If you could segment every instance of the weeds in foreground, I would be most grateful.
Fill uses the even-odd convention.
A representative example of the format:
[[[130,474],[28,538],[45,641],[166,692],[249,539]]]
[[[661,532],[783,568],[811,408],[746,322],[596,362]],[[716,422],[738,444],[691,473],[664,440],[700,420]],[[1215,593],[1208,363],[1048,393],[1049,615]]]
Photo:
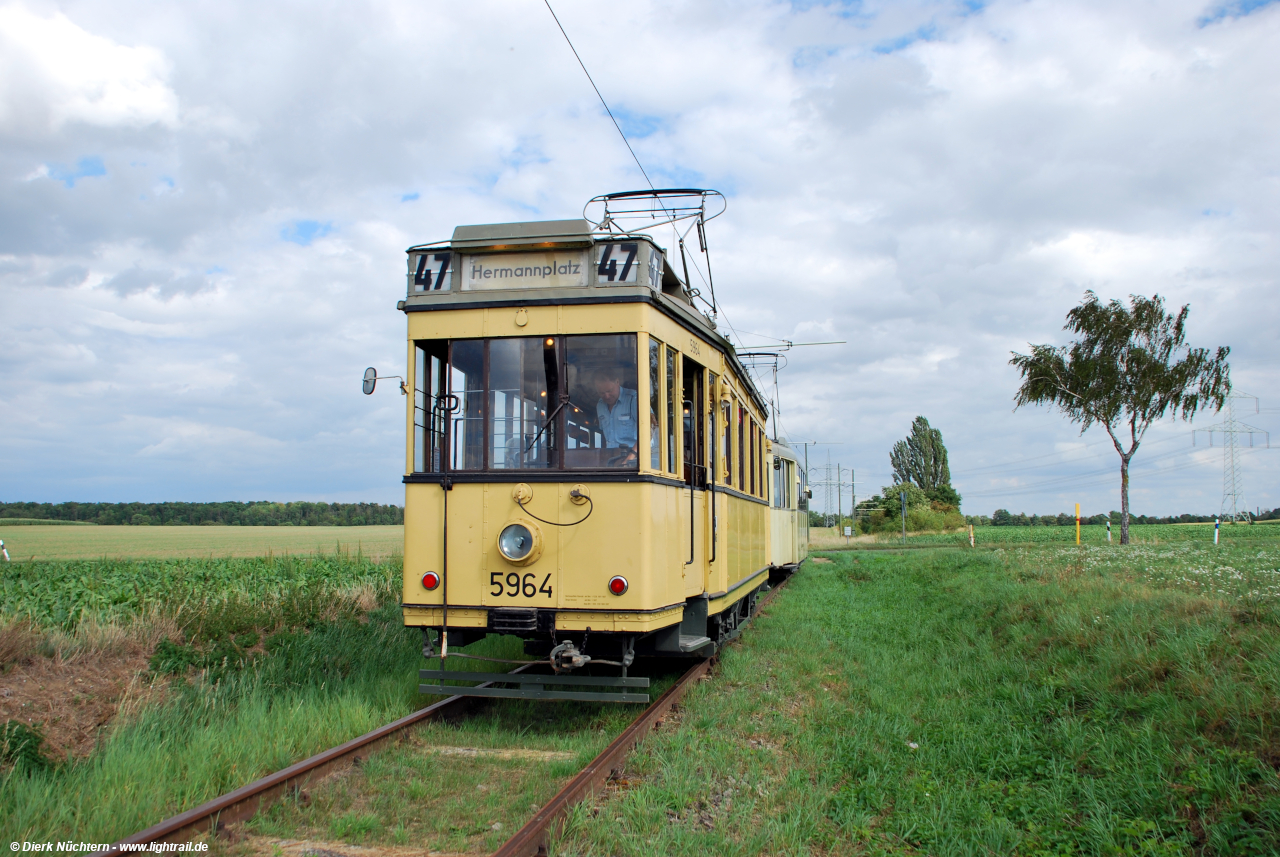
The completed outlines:
[[[652,735],[628,767],[628,787],[576,812],[555,854],[746,854],[779,853],[980,855],[1272,855],[1280,851],[1280,625],[1267,611],[1241,612],[1239,600],[1191,592],[1175,579],[1126,568],[1081,567],[1076,552],[1046,548],[1017,552],[925,551],[902,554],[841,552],[828,564],[808,564],[741,644],[725,653],[718,677],[692,692],[678,728]]]

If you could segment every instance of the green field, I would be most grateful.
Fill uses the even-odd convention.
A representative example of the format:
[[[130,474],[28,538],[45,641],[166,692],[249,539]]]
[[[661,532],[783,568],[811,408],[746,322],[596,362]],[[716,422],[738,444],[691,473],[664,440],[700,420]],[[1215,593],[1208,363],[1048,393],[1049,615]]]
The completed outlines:
[[[811,559],[673,718],[645,742],[601,802],[578,809],[554,853],[568,855],[814,854],[1060,857],[1064,855],[1275,855],[1280,845],[1280,528],[1237,526],[1215,547],[1202,526],[1134,528],[1135,545],[1063,543],[1072,528],[988,528],[978,550],[911,540],[910,551],[878,543]],[[90,756],[56,763],[0,761],[0,827],[20,839],[103,839],[125,834],[402,715],[427,701],[416,694],[420,636],[399,624],[399,556],[383,561],[331,548],[313,555],[16,562],[0,571],[0,609],[53,634],[103,623],[168,623],[142,680],[164,689],[153,702],[107,724]],[[308,803],[287,802],[249,826],[258,835],[474,851],[495,846],[567,774],[618,729],[628,710],[503,702],[485,718],[437,728],[312,794]],[[573,754],[573,761],[474,760],[460,767],[428,751],[435,745],[553,750]],[[518,657],[518,642],[492,636],[469,650]]]
[[[14,525],[0,519],[0,536],[14,561],[34,559],[165,558],[202,557],[247,557],[286,553],[295,554],[332,553],[338,548],[373,558],[386,558],[403,552],[403,526],[342,526],[320,527],[259,526],[64,526]]]

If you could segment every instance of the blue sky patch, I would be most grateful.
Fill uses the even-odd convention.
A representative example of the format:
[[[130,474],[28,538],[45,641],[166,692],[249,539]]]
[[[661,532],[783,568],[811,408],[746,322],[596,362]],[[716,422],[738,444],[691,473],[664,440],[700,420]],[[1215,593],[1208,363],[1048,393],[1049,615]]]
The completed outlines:
[[[611,108],[613,114],[624,134],[630,139],[642,139],[651,135],[665,124],[661,117],[633,112],[624,108],[615,106]]]
[[[308,246],[315,240],[323,237],[330,233],[333,224],[327,222],[322,223],[314,220],[296,220],[284,227],[281,231],[280,235],[282,239],[303,246]]]
[[[108,174],[102,159],[99,155],[80,158],[74,168],[69,168],[61,165],[51,164],[46,165],[47,173],[49,177],[57,181],[62,181],[67,188],[73,188],[77,180],[81,178],[104,176]]]
[[[419,192],[414,192],[406,193],[401,195],[400,200],[402,202],[407,202],[419,200],[420,196]]]
[[[929,41],[936,35],[936,26],[931,23],[922,26],[910,33],[891,39],[883,41],[874,46],[872,50],[879,54],[889,54],[903,49],[919,41]]]
[[[797,48],[792,55],[792,66],[799,69],[818,66],[839,53],[842,47],[838,45],[810,45]]]
[[[1236,0],[1232,2],[1224,3],[1212,8],[1196,21],[1198,26],[1202,28],[1227,18],[1238,18],[1246,16],[1253,12],[1277,2],[1277,0]]]

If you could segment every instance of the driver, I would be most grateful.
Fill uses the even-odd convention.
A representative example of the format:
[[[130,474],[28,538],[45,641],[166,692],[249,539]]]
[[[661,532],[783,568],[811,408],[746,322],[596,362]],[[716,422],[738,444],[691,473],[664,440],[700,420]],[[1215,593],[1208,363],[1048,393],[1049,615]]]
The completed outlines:
[[[594,376],[594,386],[599,398],[596,406],[598,422],[605,439],[606,448],[628,450],[625,463],[635,462],[638,442],[638,396],[635,390],[622,387],[622,373],[616,366],[597,370]]]

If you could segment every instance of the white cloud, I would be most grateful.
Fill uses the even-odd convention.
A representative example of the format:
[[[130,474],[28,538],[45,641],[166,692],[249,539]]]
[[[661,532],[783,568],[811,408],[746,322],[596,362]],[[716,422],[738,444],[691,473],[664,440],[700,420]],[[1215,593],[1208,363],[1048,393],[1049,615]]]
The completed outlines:
[[[1279,116],[1265,108],[1280,96],[1280,4],[1200,26],[1206,7],[1193,2],[997,2],[963,16],[951,4],[903,3],[793,7],[763,0],[727,7],[673,0],[615,8],[564,0],[556,8],[611,106],[639,129],[633,144],[656,182],[720,186],[730,207],[709,229],[724,326],[789,340],[846,339],[847,345],[795,349],[780,377],[784,429],[795,438],[838,442],[833,458],[858,469],[861,494],[888,482],[888,449],[921,413],[944,432],[967,512],[1117,508],[1115,453],[1096,429],[1082,437],[1055,413],[1011,409],[1018,378],[1006,359],[1029,342],[1062,342],[1064,313],[1091,287],[1106,298],[1157,292],[1191,306],[1194,343],[1231,345],[1236,384],[1274,405],[1280,400]],[[315,13],[303,4],[105,4],[68,0],[55,12],[0,9],[0,239],[0,438],[1,499],[398,498],[404,412],[394,388],[363,398],[357,380],[368,364],[390,372],[404,363],[403,248],[449,235],[456,224],[577,216],[588,197],[644,184],[544,6],[493,1],[436,6],[424,31],[420,4],[383,0]],[[1185,425],[1160,424],[1136,460],[1135,502],[1143,512],[1213,511],[1221,492],[1220,462],[1193,451]],[[1280,505],[1279,465],[1260,453],[1245,464],[1250,504]]]
[[[176,126],[178,118],[178,98],[166,82],[170,66],[161,51],[149,46],[128,47],[87,31],[60,13],[44,18],[17,4],[0,7],[0,133],[10,136],[17,134],[44,134],[75,122],[102,127],[161,125]]]

